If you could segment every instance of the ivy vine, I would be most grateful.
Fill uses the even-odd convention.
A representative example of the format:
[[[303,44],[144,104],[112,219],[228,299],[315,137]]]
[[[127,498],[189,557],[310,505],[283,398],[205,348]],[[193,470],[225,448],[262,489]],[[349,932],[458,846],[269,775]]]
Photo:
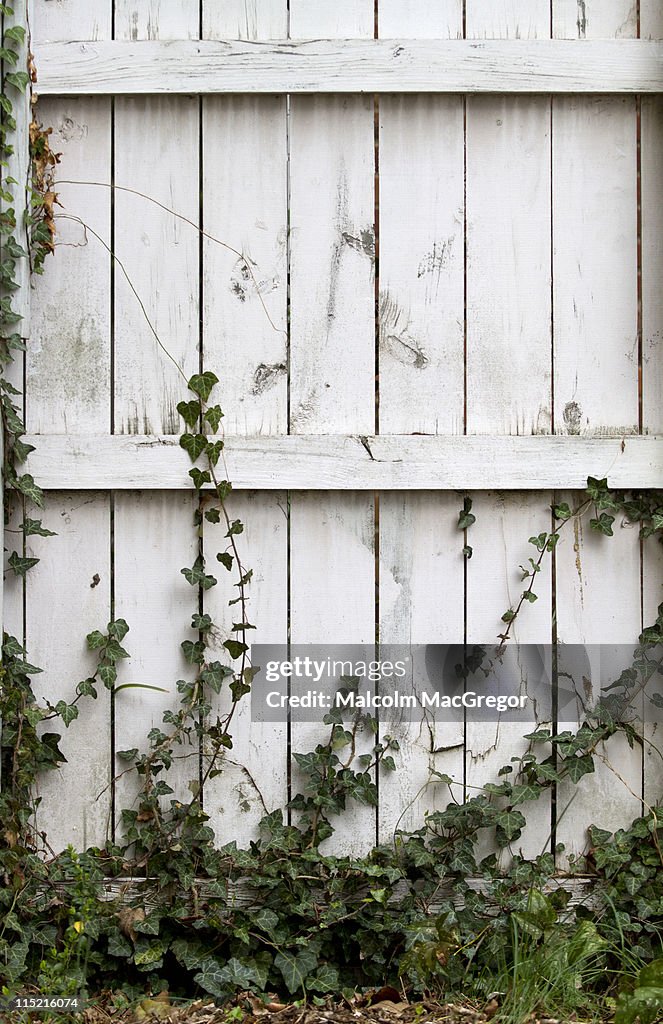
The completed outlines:
[[[117,664],[130,656],[124,645],[130,627],[121,617],[87,635],[87,647],[98,656],[95,672],[78,683],[72,701],[36,701],[30,680],[37,672],[20,641],[4,633],[0,677],[0,879],[0,971],[5,999],[31,987],[62,995],[101,991],[122,973],[122,999],[196,987],[221,1000],[250,991],[268,1001],[272,992],[315,998],[392,981],[415,993],[464,989],[486,998],[495,986],[495,963],[504,965],[503,1009],[518,995],[514,977],[519,937],[526,935],[540,974],[575,979],[564,998],[580,1008],[592,987],[611,998],[610,967],[628,951],[637,961],[632,995],[620,998],[624,1024],[651,1000],[652,979],[663,947],[663,826],[657,806],[614,835],[591,825],[589,854],[575,865],[600,880],[593,904],[577,906],[560,933],[558,918],[570,897],[563,883],[545,894],[556,868],[552,852],[527,862],[515,848],[526,822],[523,808],[564,783],[576,783],[594,771],[595,758],[605,741],[620,731],[632,745],[644,742],[622,712],[632,694],[660,673],[663,612],[642,632],[631,665],[573,733],[538,729],[527,735],[528,749],[500,770],[496,779],[470,798],[447,776],[432,771],[429,785],[449,790],[449,805],[361,859],[328,856],[321,847],[350,801],[376,806],[380,773],[396,769],[397,741],[378,737],[375,720],[363,715],[348,727],[335,711],[326,717],[327,737],[311,751],[293,754],[305,781],[288,806],[264,814],[258,838],[245,851],[232,842],[218,848],[201,798],[205,783],[223,771],[236,709],[251,687],[249,595],[252,573],[244,564],[238,539],[245,527],[231,512],[232,486],[225,473],[221,407],[213,398],[219,379],[210,369],[192,376],[177,409],[184,425],[179,443],[191,459],[190,475],[198,498],[193,524],[200,542],[195,561],[180,571],[192,588],[192,627],[199,637],[180,644],[194,677],[176,681],[179,702],[147,736],[147,749],[122,750],[116,755],[141,783],[138,804],[121,810],[122,836],[85,851],[67,850],[48,859],[47,837],[37,831],[35,785],[40,775],[64,762],[58,733],[49,731],[48,721],[69,729],[101,687],[119,692]],[[4,477],[7,495],[20,503],[23,545],[8,554],[8,569],[22,579],[38,560],[26,554],[25,538],[53,534],[25,510],[43,506],[44,495],[31,475],[19,470],[29,453],[17,391],[5,376],[15,354],[26,347],[13,301],[18,260],[29,260],[32,271],[40,274],[55,239],[53,173],[58,157],[50,150],[49,133],[34,121],[30,127],[31,179],[27,187],[30,254],[17,241],[24,185],[5,173],[12,154],[15,99],[31,87],[32,69],[18,69],[25,28],[13,24],[4,31],[1,55],[5,68],[0,106],[1,193],[0,402],[4,435]],[[554,528],[529,538],[535,553],[520,567],[524,586],[519,599],[502,614],[501,650],[526,606],[536,600],[536,582],[567,523],[589,514],[589,528],[609,537],[617,515],[639,525],[641,538],[663,538],[663,493],[652,491],[612,491],[607,480],[591,479],[577,506],[553,505]],[[203,609],[203,595],[219,584],[217,565],[232,577],[233,622],[224,643],[226,662],[213,656],[219,628]],[[200,751],[202,768],[187,803],[176,799],[168,774],[181,748]],[[220,525],[224,542],[211,565],[202,548],[203,524]],[[123,902],[104,898],[109,878],[144,879]],[[475,518],[468,496],[458,517],[465,559],[473,556],[468,540]],[[480,858],[479,839],[491,835],[496,852]],[[375,739],[370,750],[358,754],[360,729]],[[228,693],[227,711],[217,714],[213,697]],[[506,871],[498,851],[511,854]],[[8,5],[0,4],[2,17],[14,14]],[[482,880],[480,893],[469,880]]]

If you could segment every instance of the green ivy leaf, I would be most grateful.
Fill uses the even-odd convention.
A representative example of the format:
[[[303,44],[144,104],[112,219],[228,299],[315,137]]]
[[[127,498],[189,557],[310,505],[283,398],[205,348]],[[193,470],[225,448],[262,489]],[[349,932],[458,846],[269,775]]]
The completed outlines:
[[[292,994],[305,989],[305,982],[307,978],[317,967],[318,959],[316,952],[309,946],[302,949],[297,953],[291,952],[279,952],[274,959],[274,965],[280,971],[288,990]]]
[[[463,508],[459,513],[458,524],[458,528],[462,530],[467,529],[476,522],[476,517],[471,513],[472,503],[472,499],[469,497],[465,497],[464,500]]]
[[[78,718],[79,714],[79,708],[75,705],[69,705],[63,700],[59,700],[55,707],[55,710],[62,720],[66,727],[68,727],[72,721]]]
[[[36,520],[26,517],[21,524],[21,528],[25,536],[37,535],[45,537],[50,536],[56,536],[56,533],[43,527],[42,520]]]
[[[15,575],[24,578],[28,571],[39,562],[39,558],[29,557],[24,557],[18,554],[15,550],[8,559],[8,563]]]
[[[216,466],[220,457],[221,452],[224,447],[224,443],[221,439],[216,441],[207,443],[206,456],[212,466]]]
[[[100,665],[98,671],[100,678],[107,689],[112,689],[115,684],[117,677],[117,671],[113,665],[103,663],[105,664]]]
[[[180,445],[189,455],[192,462],[195,462],[205,450],[208,444],[207,439],[204,434],[193,434],[185,433],[180,438]]]
[[[90,633],[86,637],[88,649],[93,650],[97,649],[103,646],[106,642],[107,637],[98,630],[95,630]]]
[[[219,694],[224,679],[233,675],[232,670],[227,666],[215,661],[208,664],[206,668],[201,672],[200,677],[201,682],[205,685],[209,685],[215,693]]]
[[[573,756],[568,758],[563,761],[564,772],[573,783],[577,783],[584,775],[592,773],[595,771],[593,759],[591,755],[585,755],[581,756]]]
[[[205,658],[205,645],[203,641],[198,641],[194,642],[186,640],[181,643],[181,648],[185,658],[189,663],[194,664],[203,665]]]
[[[195,613],[192,617],[192,628],[203,633],[208,632],[213,626],[213,622],[209,614],[203,614]]]
[[[193,428],[197,425],[200,415],[200,403],[194,399],[188,402],[184,401],[180,401],[177,406],[177,411],[185,422],[187,426]]]
[[[229,639],[224,642],[223,646],[230,654],[231,658],[236,659],[240,658],[244,652],[248,651],[248,645],[233,639]]]
[[[198,556],[192,567],[181,569],[181,573],[192,586],[199,586],[204,590],[208,590],[217,584],[216,578],[204,572],[204,561],[202,556]]]
[[[211,483],[211,476],[208,470],[201,470],[195,466],[188,472],[193,481],[196,489],[199,490],[206,484]]]
[[[205,402],[209,397],[215,385],[219,382],[219,378],[211,371],[206,371],[201,374],[196,374],[191,377],[188,383],[189,389],[195,393]]]
[[[44,494],[41,488],[35,482],[32,474],[25,474],[17,479],[16,484],[19,490],[31,501],[40,508],[43,508],[44,502]]]
[[[218,524],[221,518],[219,509],[215,508],[211,508],[206,510],[204,514],[206,521],[207,521],[213,524]]]
[[[211,429],[214,433],[218,430],[221,419],[224,415],[219,405],[216,405],[209,408],[205,411],[204,418],[210,425]]]
[[[552,511],[555,519],[566,520],[572,517],[572,511],[567,503],[560,503],[552,506]]]
[[[509,843],[520,836],[522,829],[526,824],[526,820],[521,812],[512,810],[499,811],[495,816],[495,824],[502,833]]]
[[[121,642],[129,631],[130,628],[127,623],[123,618],[119,618],[108,623],[107,630],[109,635],[114,636],[121,644]]]
[[[107,661],[113,663],[117,660],[130,657],[129,653],[122,647],[115,637],[109,637],[105,645],[104,655]]]
[[[233,563],[233,556],[228,552],[219,552],[216,556],[217,560],[229,571],[233,570],[232,569]]]
[[[590,528],[606,536],[613,536],[612,525],[615,519],[615,517],[605,512],[601,512],[598,518],[599,519],[593,518],[589,521]]]

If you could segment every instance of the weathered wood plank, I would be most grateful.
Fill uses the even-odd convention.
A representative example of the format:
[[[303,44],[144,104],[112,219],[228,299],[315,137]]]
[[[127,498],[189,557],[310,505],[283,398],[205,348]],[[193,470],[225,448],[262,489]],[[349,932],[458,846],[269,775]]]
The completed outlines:
[[[55,3],[50,0],[31,0],[32,8],[31,29],[33,41],[40,43],[73,40],[110,40],[112,31],[113,0],[59,0]]]
[[[663,97],[643,97],[641,107],[641,217],[642,239],[641,243],[642,279],[642,428],[645,433],[663,432],[663,289],[661,285],[663,278],[663,249],[660,242],[663,237]]]
[[[466,103],[466,208],[467,242],[466,270],[467,404],[467,433],[532,434],[551,432],[551,375],[550,102],[549,97],[468,97]],[[468,37],[547,38],[550,29],[549,6],[545,0],[469,0],[465,6]]]
[[[310,38],[336,39],[371,38],[374,32],[374,0],[316,0],[315,4],[307,0],[290,0],[289,6],[290,16],[290,36],[295,39]]]
[[[203,358],[205,367],[217,371],[222,380],[223,428],[231,433],[267,435],[287,432],[287,150],[285,97],[259,96],[204,97],[203,102],[203,218],[205,231],[229,244],[234,252],[205,237],[203,244]],[[252,722],[248,696],[238,707],[232,723],[233,750],[226,753],[222,774],[206,781],[203,801],[219,843],[234,839],[242,846],[257,838],[259,820],[267,812],[286,805],[288,797],[287,724]],[[288,643],[288,505],[286,493],[278,492],[233,494],[229,502],[231,516],[246,524],[237,542],[243,565],[254,573],[248,589],[248,619],[258,627],[247,635],[252,643]],[[287,0],[235,0],[221,4],[211,0],[203,4],[203,38],[265,39],[287,35]],[[204,608],[222,628],[217,647],[228,637],[234,619],[227,600],[237,596],[235,571],[229,576],[215,560],[216,551],[225,549],[224,529],[204,523],[204,548],[210,567],[216,566],[219,585],[204,594]],[[214,713],[223,717],[229,710],[229,691],[210,696]],[[229,655],[222,647],[211,655],[225,662]]]
[[[380,496],[379,593],[379,635],[381,644],[462,644],[464,632],[464,581],[463,534],[458,528],[458,510],[462,502],[457,495],[420,492],[397,494],[389,492]],[[451,800],[450,789],[433,775],[433,771],[449,775],[460,786],[453,789],[455,799],[463,797],[464,722],[436,722],[431,712],[424,712],[420,721],[388,722],[381,724],[381,736],[388,734],[398,739],[400,750],[395,756],[396,772],[381,772],[378,817],[378,838],[380,842],[392,842],[396,829],[409,830],[421,828],[426,813],[444,809]],[[419,660],[426,652],[413,649],[412,683],[418,691],[428,678],[427,666]]]
[[[175,4],[166,0],[115,0],[115,13],[116,39],[136,41],[138,40],[199,39],[199,0],[180,0]]]
[[[640,0],[640,36],[644,39],[659,39],[663,38],[663,7],[660,3],[660,0]]]
[[[115,102],[115,182],[153,198],[192,221],[189,225],[141,196],[118,190],[115,195],[115,248],[125,270],[115,263],[115,363],[114,430],[119,434],[136,433],[148,423],[161,425],[149,428],[177,432],[182,428],[175,405],[187,395],[186,379],[199,369],[200,347],[199,296],[199,151],[200,103],[195,97],[122,97]],[[115,615],[124,617],[132,629],[125,643],[133,658],[120,666],[117,680],[145,682],[168,692],[128,689],[115,694],[115,751],[145,746],[149,729],[161,727],[163,711],[179,704],[176,680],[194,675],[179,645],[184,639],[198,639],[191,626],[191,615],[199,610],[199,594],[179,572],[192,565],[198,552],[198,538],[192,522],[197,499],[192,493],[137,492],[114,496]],[[115,13],[116,36],[167,33],[183,36],[193,28],[194,4],[163,5],[164,20],[154,0],[134,0]],[[189,800],[199,780],[199,744],[195,734],[178,748],[178,759],[169,775],[174,799]],[[116,810],[130,806],[140,787],[134,772],[116,781]],[[118,772],[127,765],[118,759]]]
[[[381,433],[463,433],[464,207],[464,106],[462,96],[380,96],[379,101],[379,388]],[[463,535],[457,529],[458,496],[451,494],[386,492],[379,496],[379,636],[381,644],[458,643],[464,631],[464,584]],[[444,809],[452,798],[448,788],[432,772],[446,773],[462,786],[464,774],[463,723],[439,722],[427,712],[420,721],[380,722],[380,736],[392,734],[400,743],[395,772],[381,772],[378,829],[379,842],[392,842],[396,830],[420,828],[427,812]],[[455,0],[411,3],[383,0],[379,7],[379,33],[385,37],[461,38],[463,29],[462,4]],[[419,690],[428,676],[424,647],[413,650],[412,683]]]
[[[464,219],[463,100],[459,97],[417,96],[380,97],[379,169],[380,173],[380,297],[379,312],[380,432],[463,433],[464,393]]]
[[[192,566],[197,554],[197,539],[193,526],[194,495],[136,491],[115,497],[114,522],[114,555],[115,616],[124,618],[131,628],[122,644],[131,655],[118,664],[118,684],[133,682],[161,688],[167,692],[133,688],[120,691],[115,698],[115,751],[135,748],[146,752],[149,748],[147,737],[152,727],[169,731],[173,726],[162,726],[163,711],[179,706],[176,680],[191,678],[193,669],[185,660],[179,644],[184,640],[196,640],[199,636],[191,628],[191,616],[198,611],[198,595],[180,572],[181,568]],[[187,801],[193,796],[188,784],[199,779],[198,746],[195,737],[193,743],[177,747],[177,760],[168,774],[168,781],[174,791],[172,799]],[[116,780],[117,829],[122,827],[118,812],[125,808],[136,808],[141,782],[134,771]],[[114,772],[119,776],[128,765],[117,758]]]
[[[58,533],[56,537],[31,537],[27,554],[41,559],[26,577],[26,641],[31,661],[44,671],[32,678],[36,699],[56,705],[61,699],[70,705],[76,698],[76,684],[93,673],[97,664],[96,652],[87,651],[85,635],[94,630],[105,631],[110,615],[110,516],[108,494],[79,492],[51,494],[45,510],[39,513],[45,527]],[[39,781],[38,793],[43,798],[36,819],[39,830],[45,830],[50,847],[57,853],[73,842],[77,849],[102,845],[110,835],[111,783],[111,739],[110,694],[101,681],[97,682],[98,699],[83,698],[79,703],[80,717],[67,728],[59,721],[45,723],[44,730],[61,734],[60,748],[68,761],[54,772],[45,772]]]
[[[537,434],[550,432],[552,399],[551,382],[550,97],[468,96],[466,102],[466,425],[468,434]],[[527,491],[518,493],[476,493],[473,510],[478,520],[467,533],[474,554],[467,564],[466,625],[468,644],[495,643],[504,626],[499,616],[516,604],[525,586],[519,566],[528,556],[527,538],[546,527],[550,494]],[[466,781],[470,797],[480,785],[495,781],[500,767],[529,747],[523,735],[537,726],[531,711],[523,722],[483,721],[466,714]],[[549,5],[541,0],[466,0],[466,30],[468,37],[547,38],[550,32]],[[515,629],[515,640],[543,644],[550,642],[550,573],[537,578],[535,605],[526,605]],[[551,838],[551,800],[547,795],[528,807],[528,825],[512,848],[530,856],[545,852]],[[525,692],[532,667],[525,657],[513,671]],[[536,707],[541,725],[551,719],[551,700],[546,707]],[[481,846],[481,855],[500,852],[486,840]],[[504,864],[511,852],[501,851],[500,858]]]
[[[526,434],[548,433],[551,425],[550,142],[550,100],[540,97],[467,97],[467,166],[466,185],[467,253],[467,433]]]
[[[222,775],[207,780],[204,791],[204,805],[220,846],[235,839],[240,847],[258,838],[258,822],[268,812],[285,807],[287,802],[288,760],[286,723],[264,723],[252,721],[250,699],[247,695],[234,713],[231,731],[234,746],[221,760]],[[240,518],[245,530],[236,540],[244,569],[254,571],[247,589],[248,601],[248,620],[257,627],[246,635],[251,644],[286,644],[288,635],[287,574],[287,498],[283,492],[232,494],[228,502],[231,519]],[[219,583],[204,594],[204,609],[219,627],[220,633],[209,636],[210,648],[209,658],[228,663],[228,655],[221,645],[231,635],[232,624],[238,620],[237,607],[229,608],[228,601],[237,597],[237,570],[227,573],[216,560],[216,553],[228,549],[223,537],[226,527],[205,525],[204,549],[209,571],[217,577]],[[230,711],[230,693],[226,686],[219,697],[209,693],[213,719],[218,715],[222,718]]]
[[[583,488],[589,475],[608,478],[611,487],[660,487],[663,447],[663,438],[632,435],[626,438],[443,436],[414,436],[294,435],[262,438],[227,437],[226,457],[230,478],[237,489],[349,490],[472,489],[480,481],[482,489]],[[188,456],[179,448],[178,437],[122,436],[30,435],[25,439],[36,446],[25,466],[46,489],[134,489],[191,488]]]
[[[177,432],[181,423],[175,406],[187,393],[186,381],[199,367],[198,248],[199,179],[198,174],[199,104],[194,97],[122,97],[115,103],[115,183],[153,198],[194,222],[192,227],[139,195],[117,189],[115,197],[115,251],[123,266],[115,263],[115,365],[114,428],[117,433]]]
[[[289,118],[290,188],[290,432],[295,435],[335,433],[346,429],[374,431],[375,418],[374,223],[374,109],[372,97],[290,97]],[[372,642],[375,635],[375,520],[372,494],[327,492],[292,495],[290,502],[290,636],[292,643]],[[315,5],[299,0],[290,6],[290,35],[296,39],[314,32],[321,36],[373,35],[373,3],[369,0],[323,0]],[[353,804],[337,822],[337,832],[325,846],[330,852],[365,853],[375,844],[376,808]],[[291,752],[306,752],[328,737],[329,726],[318,722],[291,725]],[[356,753],[369,752],[375,739],[365,734],[358,738]],[[293,794],[302,781],[299,766],[292,764]]]
[[[290,114],[291,312],[290,373],[290,428],[292,433],[334,433],[350,425],[358,432],[371,433],[374,428],[375,349],[374,302],[373,101],[367,97],[322,97],[292,97]]]
[[[466,39],[548,39],[550,35],[550,0],[465,0]]]
[[[345,40],[337,41],[264,42],[260,43],[205,41],[87,42],[45,43],[36,47],[41,94],[231,93],[434,92],[616,93],[659,92],[663,89],[663,48],[660,41],[612,40],[585,42],[562,40]]]
[[[203,243],[203,349],[205,366],[223,378],[224,429],[230,433],[260,436],[287,432],[287,280],[288,276],[286,108],[285,97],[259,96],[239,97],[204,97],[203,134],[204,231],[232,247],[228,248],[206,236]]]
[[[560,874],[542,886],[544,892],[553,893],[563,888],[569,897],[560,916],[560,920],[573,919],[574,910],[579,907],[595,910],[602,908],[602,882],[596,875],[564,875]],[[100,886],[99,898],[107,902],[115,902],[119,905],[142,905],[145,909],[158,907],[171,897],[160,891],[154,878],[141,879],[125,878],[104,879]],[[264,895],[256,892],[249,879],[229,879],[224,879],[226,887],[225,899],[229,906],[245,909],[257,909],[264,906]],[[451,899],[456,909],[461,910],[465,904],[463,894],[455,891],[453,881],[440,879],[437,898],[426,903],[429,914],[440,914],[447,900]],[[207,898],[213,898],[218,893],[219,879],[196,879],[188,896],[191,907],[198,906]],[[470,890],[484,895],[487,915],[501,913],[501,904],[493,900],[490,893],[490,883],[483,878],[469,877],[465,880]],[[416,885],[400,882],[395,885],[387,903],[392,907],[418,893]],[[347,905],[357,905],[366,895],[360,891],[348,894]],[[71,888],[70,883],[52,883],[54,892],[65,896]],[[316,901],[322,907],[326,905],[321,893]]]
[[[477,520],[468,531],[468,543],[474,550],[467,567],[467,644],[499,644],[498,635],[506,629],[500,615],[517,604],[530,580],[523,581],[520,568],[536,550],[527,540],[549,526],[549,495],[530,492],[513,494],[488,492],[474,495],[473,513]],[[476,795],[476,787],[496,781],[499,769],[528,750],[530,742],[523,738],[525,733],[550,724],[552,713],[552,688],[547,692],[548,701],[540,697],[545,688],[536,686],[538,699],[536,709],[528,708],[528,717],[520,721],[477,721],[468,711],[466,730],[467,755],[466,768],[467,796]],[[532,604],[525,604],[512,630],[514,643],[548,645],[551,639],[551,573],[549,562],[537,576],[533,590],[538,599]],[[521,809],[528,820],[521,837],[512,844],[511,850],[500,853],[504,865],[511,852],[533,857],[550,850],[551,828],[551,804],[549,795],[545,795]],[[520,691],[528,693],[528,680],[540,667],[531,651],[525,645],[523,659],[518,661]],[[481,842],[481,857],[498,851],[487,842]],[[536,752],[545,754],[543,747]]]
[[[386,39],[395,38],[408,38],[461,39],[463,27],[463,0],[380,0],[378,14],[378,30],[379,36]]]
[[[553,35],[558,38],[575,39],[595,39],[632,38],[636,36],[637,24],[637,5],[631,0],[573,0],[554,0],[552,5]]]
[[[638,432],[638,340],[636,106],[633,97],[558,97],[553,99],[553,271],[555,432],[581,435],[614,428],[625,433]],[[606,0],[582,4],[586,25],[577,30],[583,39],[595,39],[606,34],[636,34],[631,0]],[[554,25],[555,36],[576,35],[559,16]]]
[[[109,429],[111,418],[110,376],[111,372],[111,263],[108,249],[111,239],[111,190],[64,183],[56,189],[63,209],[56,208],[56,253],[47,259],[44,274],[35,280],[31,337],[26,354],[27,427],[36,433],[59,432],[101,433]],[[45,124],[53,127],[50,143],[53,150],[62,154],[58,175],[75,180],[109,182],[111,177],[111,124],[110,101],[103,98],[77,98],[64,101],[51,98],[40,101],[38,114]],[[73,285],[85,281],[85,288]]]
[[[558,639],[561,644],[586,644],[595,670],[597,645],[624,645],[624,668],[629,664],[629,653],[635,645],[641,628],[640,601],[640,549],[637,525],[630,524],[621,516],[614,521],[614,537],[605,537],[589,528],[590,512],[565,529],[556,548],[556,606]],[[584,776],[577,785],[566,783],[558,787],[557,810],[557,842],[565,844],[565,851],[558,862],[563,870],[570,855],[582,853],[587,847],[587,827],[592,824],[612,830],[626,826],[641,812],[642,750],[636,743],[632,750],[623,735],[617,734],[598,749],[594,773]],[[586,690],[579,696],[585,700],[598,699],[602,687],[610,684],[619,673],[619,669],[608,676],[604,668],[603,673],[592,672],[591,695]],[[571,719],[568,712],[558,724],[559,731],[576,728],[581,718]],[[572,505],[577,503],[578,495],[561,493],[558,497]]]
[[[220,4],[215,0],[203,0],[203,14],[202,39],[235,39],[252,40],[283,39],[287,36],[288,18],[288,8],[286,0],[225,0]]]

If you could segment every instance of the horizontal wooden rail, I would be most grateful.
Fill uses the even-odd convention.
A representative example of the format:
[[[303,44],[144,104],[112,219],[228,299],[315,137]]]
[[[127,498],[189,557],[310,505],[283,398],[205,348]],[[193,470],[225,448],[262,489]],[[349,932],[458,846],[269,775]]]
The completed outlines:
[[[584,438],[572,436],[434,436],[430,435],[332,436],[290,436],[274,437],[226,437],[225,467],[220,466],[221,475],[228,475],[236,489],[347,490],[431,490],[482,489],[523,490],[584,487],[588,476],[607,477],[611,487],[654,487],[663,486],[663,437],[630,435],[622,438]],[[174,436],[108,435],[101,436],[39,435],[25,438],[36,447],[25,466],[43,488],[52,490],[125,489],[179,489],[192,487],[189,459]]]
[[[37,44],[38,92],[42,94],[239,93],[339,93],[412,92],[443,93],[467,92],[564,93],[646,93],[663,91],[663,42],[646,40],[366,40],[351,39],[262,42],[230,41],[92,41]]]

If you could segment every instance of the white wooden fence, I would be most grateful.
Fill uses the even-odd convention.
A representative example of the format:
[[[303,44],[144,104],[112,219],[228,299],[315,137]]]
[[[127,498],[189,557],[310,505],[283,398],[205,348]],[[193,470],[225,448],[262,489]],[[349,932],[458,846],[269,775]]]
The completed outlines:
[[[196,557],[187,458],[177,445],[180,376],[158,347],[126,277],[130,279],[159,335],[187,376],[203,364],[220,376],[234,508],[243,521],[256,642],[370,642],[476,642],[496,636],[502,612],[517,598],[530,534],[549,528],[551,500],[569,500],[590,474],[622,487],[661,484],[663,276],[663,43],[663,4],[655,0],[391,0],[305,0],[34,0],[30,26],[38,71],[39,115],[61,156],[58,252],[33,286],[24,372],[27,426],[36,450],[28,467],[49,493],[45,521],[58,537],[28,540],[41,561],[25,580],[5,579],[5,628],[25,638],[40,694],[68,699],[93,665],[84,634],[121,615],[131,626],[122,678],[168,687],[169,696],[147,691],[102,692],[62,738],[68,763],[44,780],[40,822],[54,847],[104,842],[112,812],[132,799],[131,775],[118,779],[112,804],[113,751],[138,746],[176,697],[174,682],[188,672],[179,648],[194,610],[193,592],[179,572]],[[547,643],[555,625],[561,642],[634,642],[661,599],[661,546],[639,543],[637,529],[618,521],[612,541],[580,527],[564,536],[515,632],[518,640]],[[472,788],[525,748],[520,725],[405,730],[398,771],[380,782],[380,807],[353,810],[339,827],[335,847],[362,852],[449,800],[446,787],[429,784],[431,767]],[[248,706],[237,718],[231,764],[205,787],[204,802],[220,842],[249,840],[263,811],[286,804],[289,750],[308,749],[324,727],[251,724]],[[659,797],[663,773],[650,746],[632,749],[615,739],[596,773],[585,779],[567,813],[568,794],[532,808],[521,847],[539,853],[554,834],[571,852],[583,849],[587,824],[617,827]],[[457,519],[465,491],[474,497],[473,557],[465,562]],[[207,611],[230,627],[222,585],[204,595]],[[198,770],[196,757],[179,762],[179,796]],[[213,558],[221,528],[205,525],[205,544]],[[250,261],[254,279],[247,279],[238,251]]]

